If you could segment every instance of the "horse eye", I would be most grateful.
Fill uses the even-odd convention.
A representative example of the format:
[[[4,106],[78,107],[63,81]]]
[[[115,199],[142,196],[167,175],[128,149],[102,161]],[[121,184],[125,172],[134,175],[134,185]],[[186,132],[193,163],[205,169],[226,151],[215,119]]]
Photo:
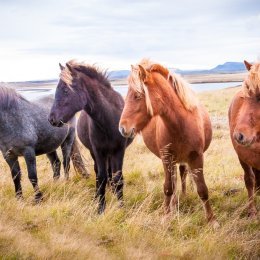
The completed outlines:
[[[256,96],[256,101],[259,102],[260,102],[260,95],[258,96]]]
[[[141,99],[141,94],[140,93],[136,93],[134,96],[135,101],[136,100]]]

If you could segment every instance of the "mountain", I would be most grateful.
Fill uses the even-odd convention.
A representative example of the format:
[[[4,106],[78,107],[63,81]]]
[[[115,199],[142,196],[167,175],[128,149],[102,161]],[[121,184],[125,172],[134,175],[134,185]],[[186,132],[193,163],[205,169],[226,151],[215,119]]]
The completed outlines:
[[[110,80],[123,79],[127,78],[130,72],[129,70],[119,70],[117,71],[112,71],[108,72],[108,77]]]
[[[246,70],[245,66],[243,62],[226,62],[223,64],[217,65],[217,66],[211,69],[207,70],[184,70],[172,68],[169,68],[170,71],[183,75],[205,74],[228,73],[234,73],[243,72]],[[116,71],[111,71],[108,73],[108,77],[110,80],[123,79],[124,79],[129,75],[130,71],[128,70],[120,70]]]
[[[240,62],[225,62],[224,64],[216,66],[216,67],[210,70],[210,71],[215,72],[238,72],[245,71],[246,69],[244,63]]]
[[[223,64],[217,65],[217,66],[211,69],[207,70],[184,70],[176,68],[169,68],[170,71],[183,75],[194,75],[203,74],[211,74],[224,73],[222,74],[229,73],[237,73],[246,71],[246,69],[244,63],[240,62],[226,62]],[[116,80],[125,79],[129,76],[130,72],[130,70],[118,70],[116,71],[108,71],[108,79],[112,81]],[[57,84],[58,80],[59,79],[51,79],[49,80],[42,80],[28,81],[22,83],[37,84]],[[22,82],[8,82],[11,83],[19,84]]]

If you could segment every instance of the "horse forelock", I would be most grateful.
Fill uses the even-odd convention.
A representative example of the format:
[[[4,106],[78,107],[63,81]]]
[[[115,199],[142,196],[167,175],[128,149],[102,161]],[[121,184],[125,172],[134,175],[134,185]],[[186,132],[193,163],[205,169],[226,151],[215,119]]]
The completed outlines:
[[[71,74],[71,73],[67,67],[65,67],[62,71],[61,69],[60,76],[59,74],[61,80],[70,88],[71,88],[72,84],[73,78]]]
[[[16,92],[16,90],[8,87],[2,86],[0,86],[0,109],[6,109],[17,108],[18,103],[21,99],[25,100],[21,95]]]
[[[243,89],[245,96],[255,95],[259,95],[260,93],[260,63],[255,63],[251,68],[247,77],[243,83]]]
[[[147,87],[143,81],[140,76],[140,71],[138,67],[139,66],[134,66],[128,79],[129,87],[131,90],[140,94],[143,94],[145,98],[146,108],[147,106],[147,111],[150,116],[153,116],[153,109],[150,97],[148,88]]]

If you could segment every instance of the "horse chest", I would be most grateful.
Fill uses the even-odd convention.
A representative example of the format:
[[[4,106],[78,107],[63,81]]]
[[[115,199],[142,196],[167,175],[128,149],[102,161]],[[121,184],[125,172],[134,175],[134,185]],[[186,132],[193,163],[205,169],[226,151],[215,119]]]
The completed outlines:
[[[250,166],[255,168],[259,170],[260,170],[260,151],[256,151],[252,150],[249,148],[244,147],[240,147],[237,145],[235,145],[235,149],[237,153],[239,158],[244,162]]]

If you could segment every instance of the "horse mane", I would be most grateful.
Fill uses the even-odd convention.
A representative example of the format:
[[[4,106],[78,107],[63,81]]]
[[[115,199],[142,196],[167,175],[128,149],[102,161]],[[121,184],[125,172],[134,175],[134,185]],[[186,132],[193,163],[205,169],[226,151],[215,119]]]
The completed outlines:
[[[138,65],[143,66],[147,71],[152,72],[156,72],[163,76],[170,84],[175,91],[179,99],[183,105],[185,109],[189,111],[193,111],[197,107],[198,103],[197,98],[195,94],[190,88],[188,83],[180,76],[178,74],[172,73],[166,68],[160,64],[154,63],[149,59],[143,59]],[[151,103],[147,87],[145,85],[142,81],[141,83],[140,72],[138,66],[133,66],[132,69],[131,77],[129,77],[129,82],[132,87],[135,91],[140,93],[144,92],[146,100],[147,110],[151,112],[149,113],[153,115],[152,110]]]
[[[247,78],[243,83],[243,87],[244,93],[246,96],[250,96],[252,94],[260,94],[260,62],[253,64],[250,70],[249,69],[249,74]]]
[[[24,100],[28,102],[25,98],[24,98],[14,89],[8,87],[2,86],[0,86],[0,109],[4,110],[6,109],[17,108],[17,107],[19,100]]]
[[[74,60],[72,60],[66,63],[70,65],[71,69],[72,68],[79,72],[80,72],[89,77],[92,79],[96,79],[103,85],[107,88],[111,88],[111,85],[108,79],[108,76],[106,71],[102,71],[101,69],[94,65],[90,65],[83,62],[78,62]],[[64,66],[66,67],[62,70],[61,71],[60,75],[60,79],[64,82],[69,86],[73,85],[72,84],[73,76],[71,72],[67,66]]]
[[[193,111],[198,105],[198,100],[195,93],[193,92],[189,86],[189,83],[186,81],[179,75],[175,73],[169,73],[169,76],[168,76],[172,87],[175,89],[176,93],[186,110],[191,111]]]

